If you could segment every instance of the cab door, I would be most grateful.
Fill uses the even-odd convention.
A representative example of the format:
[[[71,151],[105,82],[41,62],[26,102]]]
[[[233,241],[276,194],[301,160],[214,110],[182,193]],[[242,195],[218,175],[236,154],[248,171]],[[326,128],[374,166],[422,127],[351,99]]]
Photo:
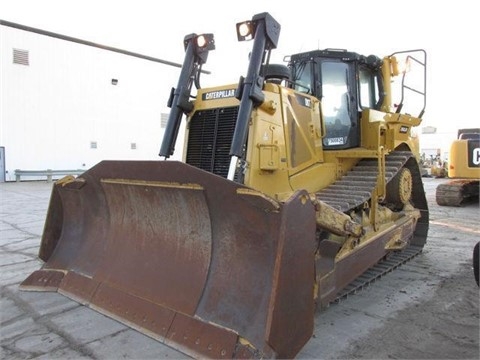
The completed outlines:
[[[323,143],[324,149],[345,149],[359,146],[360,142],[359,116],[355,70],[354,62],[344,62],[340,59],[330,58],[325,59],[320,59],[317,63],[317,68],[320,88],[318,89],[322,105],[322,110],[326,133],[323,139]]]

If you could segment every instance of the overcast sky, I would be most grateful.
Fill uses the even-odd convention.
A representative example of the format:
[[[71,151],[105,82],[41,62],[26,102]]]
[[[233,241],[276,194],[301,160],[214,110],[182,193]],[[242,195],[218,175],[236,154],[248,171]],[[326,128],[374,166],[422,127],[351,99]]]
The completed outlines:
[[[423,125],[436,126],[440,132],[456,131],[458,127],[480,126],[480,117],[477,110],[480,78],[479,72],[480,50],[478,12],[474,0],[439,1],[421,0],[390,1],[386,0],[360,0],[309,1],[247,0],[239,1],[217,0],[184,0],[178,1],[128,0],[0,0],[0,19],[144,54],[180,63],[184,60],[183,38],[186,34],[209,32],[215,33],[216,50],[210,54],[205,68],[214,73],[209,81],[234,82],[247,71],[247,57],[252,43],[237,43],[235,24],[261,12],[269,12],[281,25],[279,47],[274,51],[273,60],[279,63],[285,55],[321,48],[341,48],[367,55],[374,54],[382,57],[396,51],[422,48],[427,51],[427,106]]]

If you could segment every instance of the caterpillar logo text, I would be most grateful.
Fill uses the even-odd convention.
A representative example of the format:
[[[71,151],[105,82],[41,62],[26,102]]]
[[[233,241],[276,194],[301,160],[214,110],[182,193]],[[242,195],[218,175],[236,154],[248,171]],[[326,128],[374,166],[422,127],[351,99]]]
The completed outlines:
[[[223,90],[208,92],[203,94],[202,99],[203,100],[212,100],[219,99],[230,98],[235,96],[235,89],[225,89],[227,90]]]
[[[472,158],[473,164],[477,166],[480,165],[480,148],[475,148],[473,151]]]

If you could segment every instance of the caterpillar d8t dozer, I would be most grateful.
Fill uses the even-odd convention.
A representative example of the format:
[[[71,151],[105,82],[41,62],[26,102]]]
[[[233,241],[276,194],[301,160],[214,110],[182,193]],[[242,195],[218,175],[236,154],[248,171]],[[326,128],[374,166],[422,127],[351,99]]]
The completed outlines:
[[[381,58],[340,50],[318,50],[289,56],[287,65],[269,64],[271,50],[276,49],[281,26],[269,13],[261,13],[237,26],[238,40],[253,40],[246,76],[237,83],[208,88],[200,88],[201,69],[214,45],[213,34],[191,34],[184,37],[185,58],[177,85],[169,99],[171,109],[161,148],[159,161],[103,161],[76,178],[66,178],[54,183],[39,254],[45,265],[20,284],[24,290],[57,291],[195,358],[294,358],[312,335],[315,310],[327,305],[373,275],[372,266],[387,271],[420,252],[427,239],[429,214],[418,163],[418,143],[410,131],[420,124],[425,106],[425,75],[426,55],[424,51],[401,52]],[[184,114],[187,121],[183,161],[170,161]],[[417,113],[404,111],[412,97],[419,108]],[[415,70],[421,70],[413,83],[408,80]],[[407,64],[410,71],[403,71],[401,64]]]

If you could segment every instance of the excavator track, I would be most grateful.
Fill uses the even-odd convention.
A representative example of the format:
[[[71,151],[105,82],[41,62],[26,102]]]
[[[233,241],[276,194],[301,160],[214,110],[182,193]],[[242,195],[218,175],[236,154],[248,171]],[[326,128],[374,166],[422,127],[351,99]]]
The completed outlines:
[[[322,201],[342,212],[348,213],[369,200],[376,185],[378,172],[378,164],[376,159],[363,159],[343,177],[331,185],[316,194],[317,199]],[[337,303],[374,282],[412,259],[422,252],[423,245],[411,244],[402,251],[397,251],[393,252],[358,277],[338,293],[331,303]],[[385,164],[387,185],[394,178],[413,156],[412,152],[406,151],[394,151],[385,157]],[[419,185],[423,189],[419,169],[410,168],[413,173],[413,187],[419,188]],[[428,215],[423,220],[423,226],[428,226]],[[420,205],[426,208],[426,199],[424,204]]]
[[[446,206],[459,207],[463,204],[469,201],[478,200],[479,196],[479,180],[461,179],[456,179],[443,184],[439,184],[436,189],[436,201],[438,205],[442,206]]]

